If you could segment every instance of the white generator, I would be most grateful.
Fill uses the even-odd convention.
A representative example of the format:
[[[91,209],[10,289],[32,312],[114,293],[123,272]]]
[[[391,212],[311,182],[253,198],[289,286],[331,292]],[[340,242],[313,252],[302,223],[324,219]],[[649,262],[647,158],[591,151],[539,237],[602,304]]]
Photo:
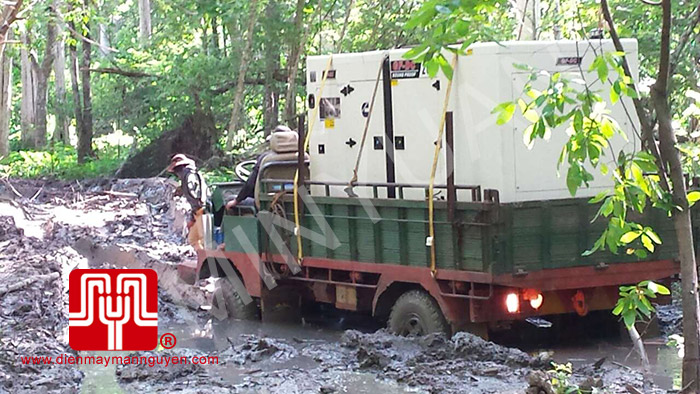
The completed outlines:
[[[428,184],[448,80],[441,71],[436,78],[430,78],[422,64],[402,58],[407,49],[333,55],[322,97],[317,97],[330,55],[308,57],[307,63],[308,117],[316,113],[316,119],[307,121],[313,128],[309,148],[311,181],[349,183],[352,177],[378,73],[382,69],[366,140],[358,170],[357,183]],[[557,170],[558,157],[568,137],[564,130],[555,130],[549,140],[537,140],[531,150],[523,143],[523,132],[529,123],[517,111],[512,121],[504,125],[497,125],[493,110],[499,103],[519,98],[530,73],[517,68],[513,64],[525,64],[539,70],[558,72],[571,79],[580,77],[580,69],[586,74],[596,54],[616,51],[610,39],[586,41],[524,41],[474,44],[457,61],[448,109],[454,116],[454,183],[458,185],[477,185],[484,189],[497,189],[502,202],[510,202],[567,198],[571,197],[566,185],[566,165]],[[639,149],[640,143],[631,100],[624,98],[608,108],[628,137],[628,141],[617,135],[610,143],[615,151]],[[576,196],[592,196],[612,183],[596,170],[590,170],[597,179],[589,187],[580,189]],[[638,68],[637,41],[625,38],[622,42],[635,81]],[[445,142],[443,133],[443,148],[440,155],[435,180],[436,184],[446,184]],[[405,190],[403,198],[425,199],[424,189]],[[353,191],[362,197],[373,197],[373,189],[356,186]],[[471,191],[462,189],[457,196],[458,201],[471,201]],[[399,197],[382,186],[378,189],[380,198]],[[330,187],[332,196],[347,196],[342,186]],[[605,89],[601,96],[607,98],[608,87],[597,82],[592,89]],[[323,195],[325,187],[311,187],[312,195]],[[546,86],[548,78],[540,77],[533,87]],[[607,150],[601,162],[615,161]],[[585,76],[589,83],[598,79],[594,72]],[[632,119],[626,115],[625,106]]]

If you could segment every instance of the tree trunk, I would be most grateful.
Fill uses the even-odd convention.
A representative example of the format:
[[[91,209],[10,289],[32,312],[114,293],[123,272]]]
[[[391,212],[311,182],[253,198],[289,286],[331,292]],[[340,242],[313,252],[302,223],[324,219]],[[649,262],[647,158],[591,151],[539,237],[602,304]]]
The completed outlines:
[[[65,44],[63,40],[58,40],[54,49],[56,50],[54,66],[55,82],[56,105],[54,109],[56,116],[56,123],[53,135],[53,140],[57,142],[62,142],[66,144],[70,144],[69,127],[69,122],[66,109],[67,107],[66,97],[65,62]]]
[[[20,110],[21,132],[21,141],[23,147],[32,147],[35,138],[36,116],[37,76],[37,69],[36,62],[28,50],[30,42],[26,31],[21,33],[21,38],[22,46],[20,50],[20,55],[21,69],[20,73],[21,81],[21,97]]]
[[[107,32],[107,26],[103,23],[98,23],[99,37],[99,52],[101,56],[106,57],[110,57],[110,53],[108,49],[110,47],[109,36]]]
[[[82,106],[80,94],[78,75],[78,61],[77,48],[75,44],[71,44],[69,47],[70,71],[71,86],[74,111],[74,116],[76,124],[76,130],[78,138],[78,146],[81,146],[81,141],[84,137],[82,114]],[[75,28],[71,21],[71,27],[75,32]]]
[[[673,200],[676,205],[682,208],[682,211],[673,210],[673,220],[677,238],[681,268],[682,301],[684,346],[685,352],[682,370],[682,386],[686,388],[686,392],[698,392],[700,388],[700,322],[698,318],[700,314],[700,303],[698,297],[698,280],[690,212],[687,200],[687,193],[680,156],[680,152],[676,148],[676,137],[673,130],[667,92],[658,88],[657,83],[652,88],[652,95],[659,126],[659,132],[660,148],[663,159],[667,162],[671,181],[673,185]]]
[[[278,97],[277,84],[273,74],[280,68],[280,47],[279,42],[280,38],[278,29],[274,29],[274,24],[278,22],[280,17],[278,3],[273,1],[269,1],[266,7],[265,24],[265,79],[263,104],[264,110],[264,131],[267,136],[278,123],[278,117],[279,113],[278,106]]]
[[[139,37],[143,45],[147,44],[150,39],[152,30],[151,23],[151,5],[150,0],[138,0],[139,14]]]
[[[248,22],[245,45],[241,54],[237,83],[234,95],[233,107],[229,123],[227,140],[226,145],[227,151],[233,147],[234,137],[240,126],[240,114],[243,100],[245,76],[247,71],[253,39],[253,31],[258,15],[257,10],[258,0],[251,0],[249,3],[250,10],[249,11]]]
[[[17,18],[18,14],[21,9],[23,4],[23,0],[16,0],[14,4],[7,4],[3,5],[0,14],[0,21],[2,21],[2,24],[0,24],[0,58],[4,53],[6,46],[6,42],[10,36],[10,28]]]
[[[79,137],[78,146],[78,162],[83,163],[89,157],[94,157],[94,153],[92,149],[93,129],[92,107],[91,98],[91,73],[89,70],[91,62],[91,54],[92,44],[86,40],[82,40],[82,53],[80,67],[80,77],[83,109],[82,107],[82,138]],[[87,30],[85,37],[89,39],[91,34]]]
[[[212,32],[211,37],[212,51],[213,55],[218,57],[219,55],[219,28],[216,15],[215,15],[211,17],[211,24]]]
[[[290,52],[287,63],[287,90],[285,96],[285,107],[284,120],[288,123],[293,122],[296,112],[296,80],[300,59],[301,51],[306,42],[306,39],[308,34],[307,30],[303,29],[303,21],[305,0],[297,0],[294,22],[294,37],[301,37],[301,40],[293,40],[290,46]]]
[[[698,270],[696,264],[691,219],[683,170],[675,133],[673,129],[668,97],[668,85],[670,70],[671,0],[662,0],[663,19],[658,77],[650,91],[657,118],[659,134],[659,146],[662,159],[666,162],[672,185],[673,203],[681,209],[673,211],[673,220],[677,238],[681,268],[682,306],[683,316],[684,356],[682,370],[682,386],[685,392],[700,392],[700,304],[698,297]]]
[[[12,59],[8,54],[3,52],[0,56],[0,157],[6,157],[9,153],[9,130],[11,114],[12,94]],[[7,34],[5,38],[11,38],[11,34]]]
[[[31,89],[31,97],[27,96],[27,101],[23,103],[27,106],[26,123],[23,122],[22,138],[23,146],[35,149],[45,146],[47,138],[47,108],[48,82],[52,69],[55,52],[56,31],[55,14],[56,0],[51,4],[47,26],[44,54],[40,66],[26,48],[23,48],[22,63],[23,69],[28,68],[32,69],[24,74],[27,79],[23,79],[23,95],[25,91],[24,82],[31,81],[25,93],[29,94]],[[29,45],[28,33],[24,32],[24,44]],[[29,106],[34,106],[30,110]]]

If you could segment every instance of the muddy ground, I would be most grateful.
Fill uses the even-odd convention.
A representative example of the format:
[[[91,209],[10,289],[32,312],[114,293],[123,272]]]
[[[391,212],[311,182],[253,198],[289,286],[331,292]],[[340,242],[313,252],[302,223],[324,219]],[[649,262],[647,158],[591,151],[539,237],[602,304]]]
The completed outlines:
[[[165,179],[101,180],[71,183],[10,180],[0,183],[0,392],[154,392],[327,393],[498,393],[549,392],[551,387],[528,388],[530,382],[538,381],[551,367],[550,360],[575,363],[572,383],[612,393],[643,392],[665,392],[634,368],[634,357],[626,357],[627,345],[588,347],[581,351],[542,351],[530,349],[528,353],[488,342],[467,333],[459,333],[451,338],[435,335],[422,338],[399,338],[382,331],[368,332],[365,324],[344,323],[345,317],[320,323],[286,325],[211,319],[203,306],[209,305],[213,283],[205,280],[191,287],[177,280],[176,265],[195,256],[182,237],[186,202],[174,195],[175,183]],[[175,333],[179,344],[172,350],[161,349],[136,355],[202,355],[218,357],[219,365],[115,366],[25,365],[20,356],[76,354],[68,345],[67,314],[67,279],[72,268],[154,268],[159,274],[159,333]],[[663,314],[672,326],[678,319],[671,308]]]

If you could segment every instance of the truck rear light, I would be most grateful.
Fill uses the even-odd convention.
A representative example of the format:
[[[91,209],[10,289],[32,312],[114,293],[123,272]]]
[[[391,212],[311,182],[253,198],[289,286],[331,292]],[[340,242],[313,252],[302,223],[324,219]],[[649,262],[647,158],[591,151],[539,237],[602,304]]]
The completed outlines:
[[[542,294],[538,291],[534,289],[526,289],[523,294],[523,298],[529,302],[531,307],[536,310],[540,308],[543,302],[543,298]]]
[[[512,292],[507,294],[505,301],[506,308],[509,313],[513,314],[518,312],[519,310],[520,305],[519,297],[517,293]]]

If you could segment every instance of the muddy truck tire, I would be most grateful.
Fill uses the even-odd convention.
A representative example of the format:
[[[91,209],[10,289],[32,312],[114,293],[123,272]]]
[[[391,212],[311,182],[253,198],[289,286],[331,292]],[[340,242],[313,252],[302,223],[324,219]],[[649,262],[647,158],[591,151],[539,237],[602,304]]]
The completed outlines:
[[[436,301],[426,292],[419,290],[411,290],[401,295],[394,305],[389,316],[388,325],[389,330],[395,334],[403,336],[418,336],[441,332],[449,334],[450,330],[449,326],[442,313]]]
[[[247,320],[257,320],[259,317],[259,312],[257,304],[255,301],[245,304],[242,299],[236,291],[231,281],[221,277],[216,283],[216,287],[213,295],[211,313],[214,317],[220,320],[230,319]],[[219,305],[222,301],[225,305]]]

